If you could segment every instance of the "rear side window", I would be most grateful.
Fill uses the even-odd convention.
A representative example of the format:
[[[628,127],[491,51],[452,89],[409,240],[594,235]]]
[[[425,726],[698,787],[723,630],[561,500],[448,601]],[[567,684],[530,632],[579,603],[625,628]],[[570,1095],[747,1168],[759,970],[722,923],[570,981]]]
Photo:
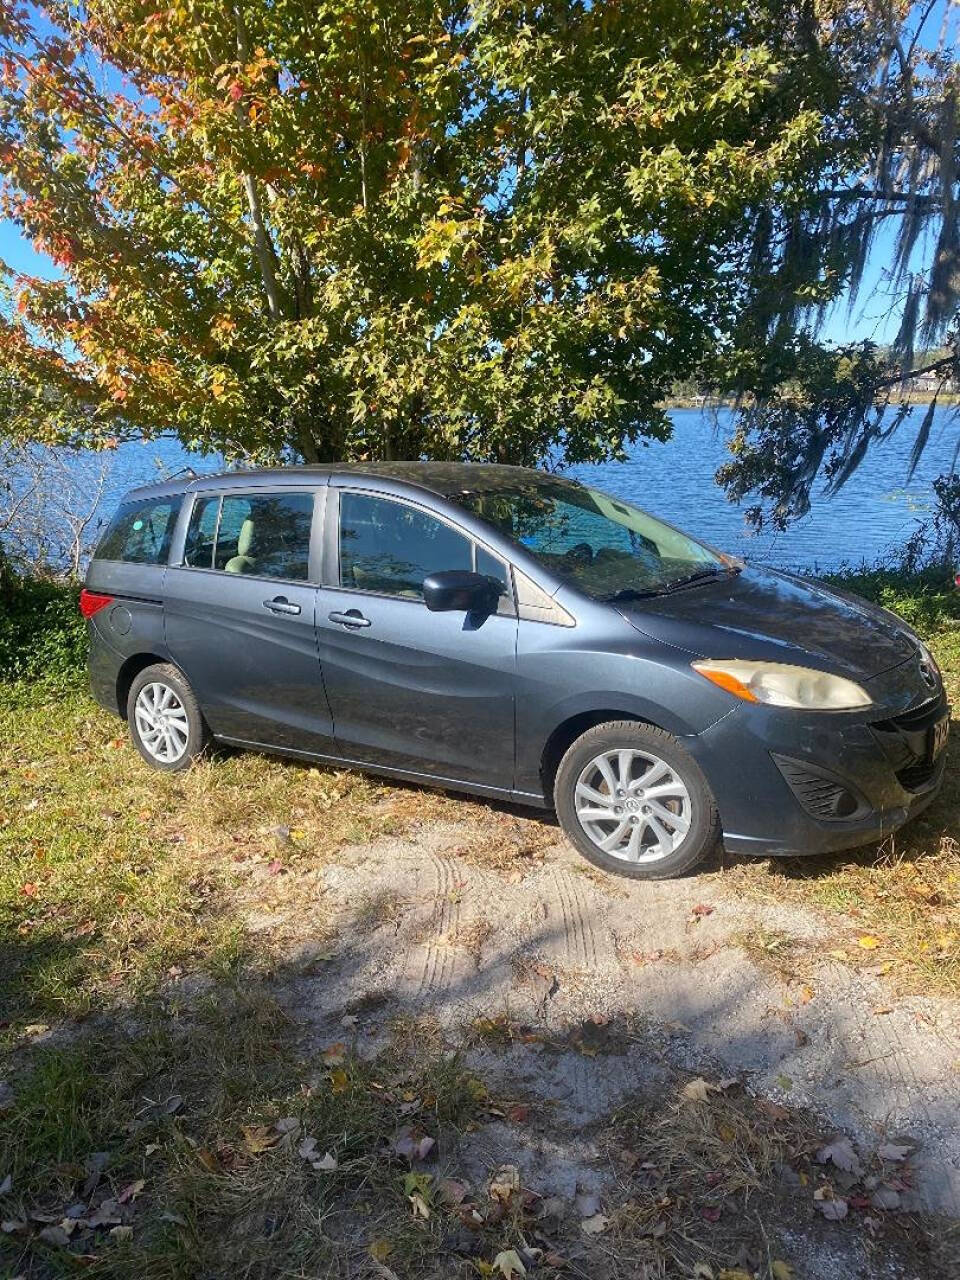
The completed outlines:
[[[182,503],[182,494],[168,497],[121,505],[97,548],[95,558],[146,564],[161,564],[167,561],[176,520]]]
[[[214,550],[214,568],[230,573],[295,580],[307,580],[309,575],[309,555],[314,499],[311,493],[223,496]]]

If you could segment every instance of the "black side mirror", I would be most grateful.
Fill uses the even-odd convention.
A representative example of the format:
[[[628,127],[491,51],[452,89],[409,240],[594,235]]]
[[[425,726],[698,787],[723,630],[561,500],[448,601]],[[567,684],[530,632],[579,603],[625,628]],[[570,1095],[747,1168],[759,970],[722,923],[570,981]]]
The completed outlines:
[[[471,613],[492,614],[496,611],[501,590],[500,584],[494,579],[485,575],[465,570],[450,570],[430,574],[423,580],[423,595],[426,606],[431,612],[460,611]]]

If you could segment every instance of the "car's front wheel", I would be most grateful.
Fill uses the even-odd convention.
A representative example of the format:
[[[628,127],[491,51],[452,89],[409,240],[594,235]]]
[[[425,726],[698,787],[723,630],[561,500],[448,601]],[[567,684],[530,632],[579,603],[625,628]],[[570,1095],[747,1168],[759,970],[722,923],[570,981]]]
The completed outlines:
[[[210,740],[210,733],[192,690],[183,675],[172,664],[156,664],[141,671],[131,684],[127,704],[127,719],[132,741],[145,760],[155,768],[171,772],[185,769],[204,751]]]
[[[665,879],[684,874],[702,861],[715,846],[720,830],[716,802],[698,765],[674,737],[654,726],[632,721],[613,721],[593,727],[577,739],[565,753],[556,775],[554,794],[557,813],[566,835],[582,855],[603,870],[639,879]]]

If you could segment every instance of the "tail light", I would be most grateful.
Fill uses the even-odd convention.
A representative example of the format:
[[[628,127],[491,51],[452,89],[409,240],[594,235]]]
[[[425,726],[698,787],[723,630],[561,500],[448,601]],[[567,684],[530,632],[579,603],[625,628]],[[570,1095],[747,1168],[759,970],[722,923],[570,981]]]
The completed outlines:
[[[84,617],[88,619],[113,602],[114,597],[90,591],[84,588],[81,592],[79,602],[80,611]]]

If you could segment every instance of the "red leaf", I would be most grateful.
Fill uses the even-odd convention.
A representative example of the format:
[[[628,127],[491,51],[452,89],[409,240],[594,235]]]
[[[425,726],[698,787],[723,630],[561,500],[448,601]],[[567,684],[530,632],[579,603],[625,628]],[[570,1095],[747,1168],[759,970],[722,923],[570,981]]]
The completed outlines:
[[[23,884],[21,892],[28,897],[34,897],[37,893],[37,885],[31,882],[27,882]]]

